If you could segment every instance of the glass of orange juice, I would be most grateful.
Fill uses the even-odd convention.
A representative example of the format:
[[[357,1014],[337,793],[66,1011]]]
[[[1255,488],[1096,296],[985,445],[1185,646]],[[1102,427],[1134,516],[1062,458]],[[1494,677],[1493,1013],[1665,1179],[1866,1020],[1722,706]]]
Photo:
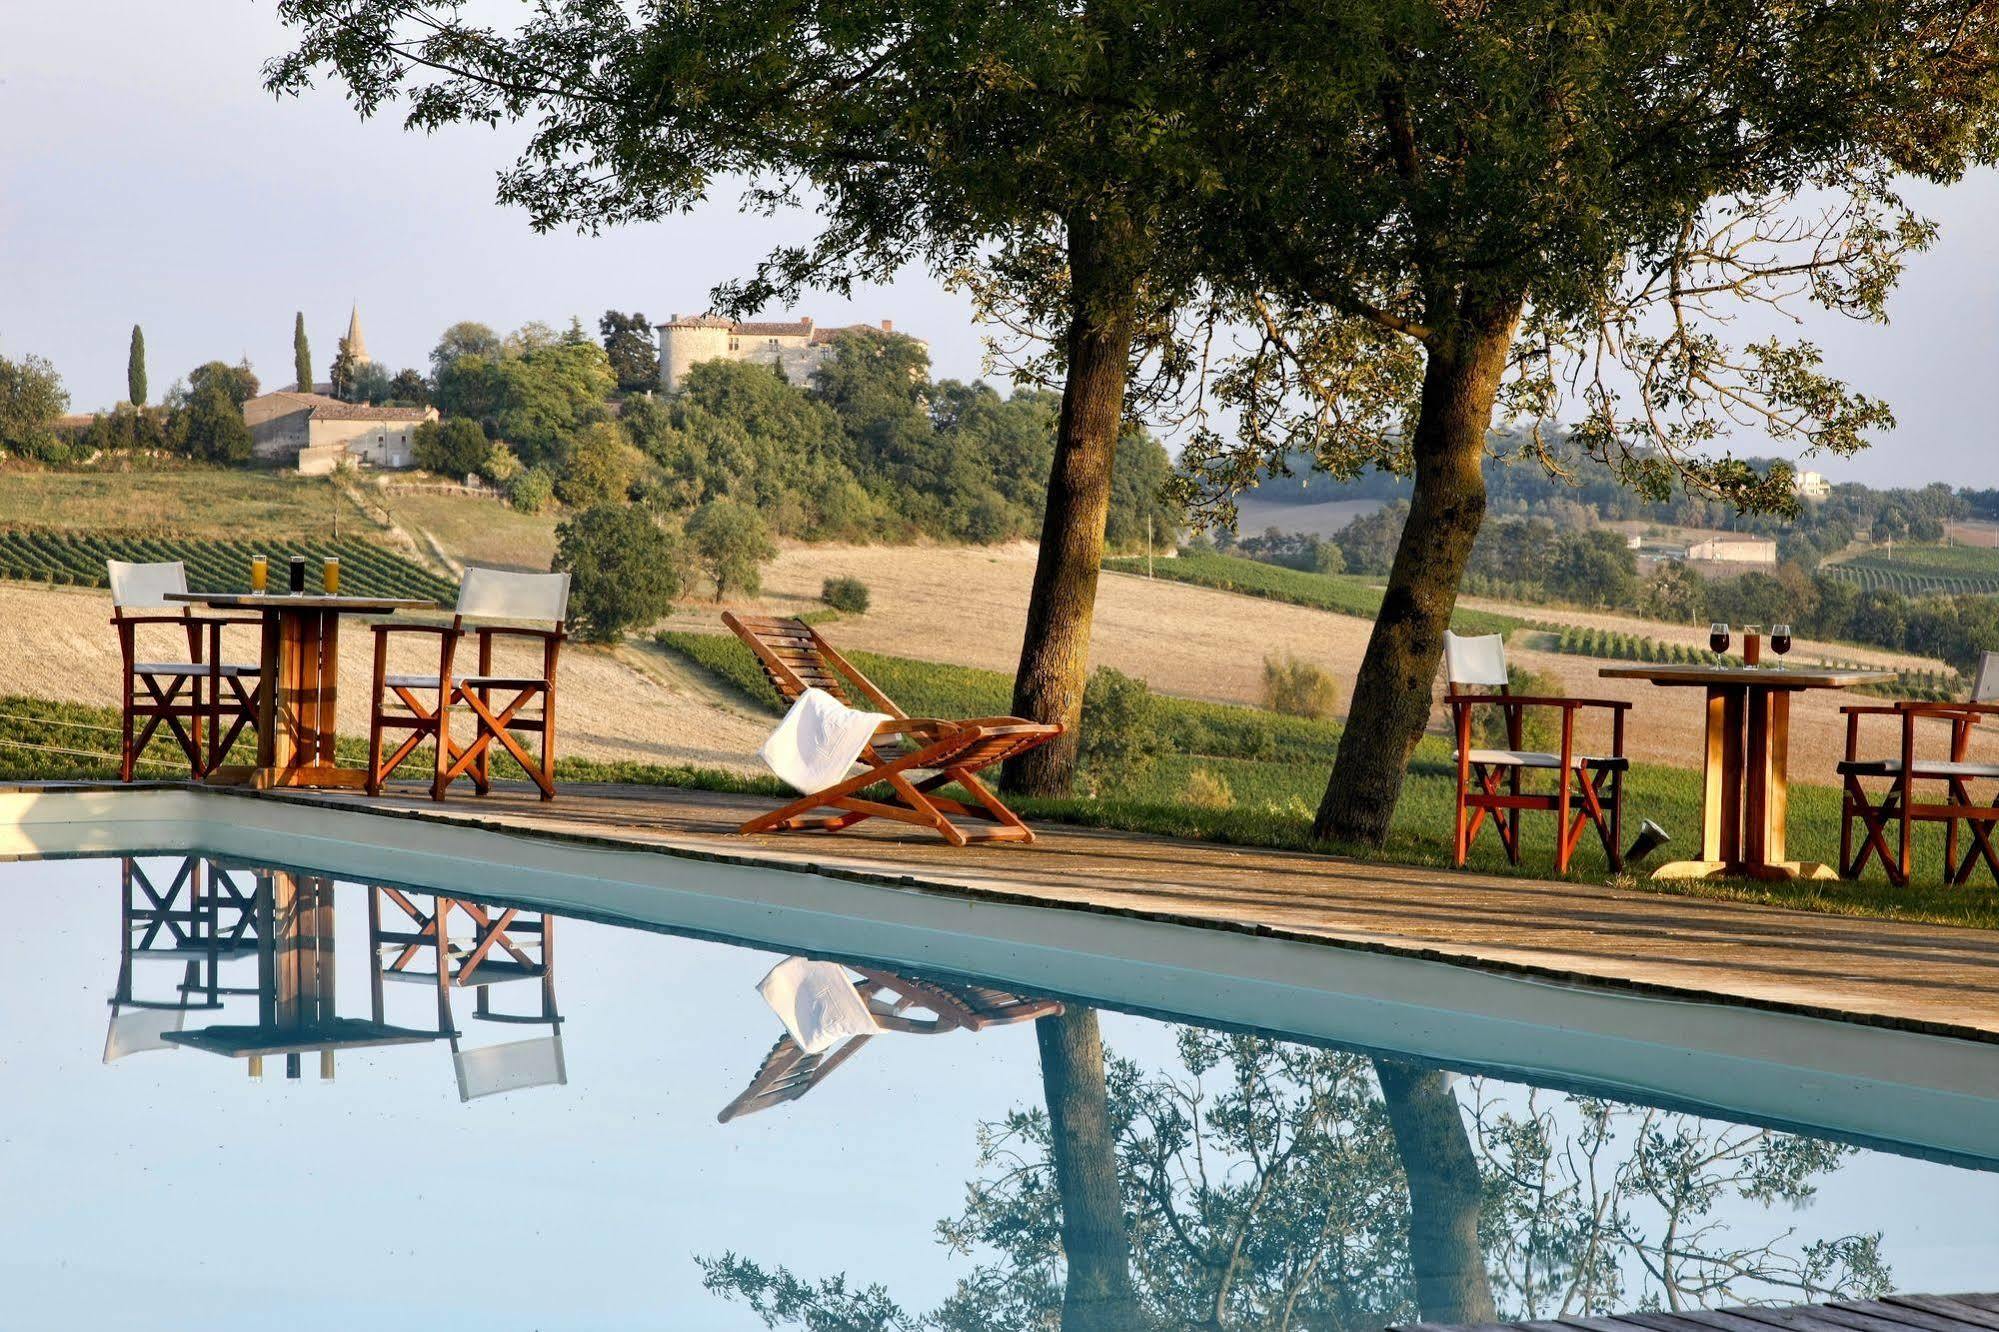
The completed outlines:
[[[340,588],[340,563],[338,557],[328,557],[324,560],[322,573],[323,589],[327,595],[337,595]]]
[[[263,593],[267,590],[269,565],[266,555],[258,554],[252,557],[250,567],[250,586],[253,593]]]

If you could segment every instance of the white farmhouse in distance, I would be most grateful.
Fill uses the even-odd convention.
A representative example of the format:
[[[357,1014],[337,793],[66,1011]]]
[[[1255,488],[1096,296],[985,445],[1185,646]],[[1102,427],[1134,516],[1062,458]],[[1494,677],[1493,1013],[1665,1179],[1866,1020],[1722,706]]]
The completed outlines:
[[[413,432],[423,421],[440,419],[437,409],[350,404],[321,394],[278,391],[247,400],[243,409],[245,424],[251,429],[253,457],[293,463],[303,475],[329,474],[345,461],[368,467],[398,469],[413,466]]]
[[[1777,545],[1773,539],[1749,536],[1721,536],[1693,543],[1687,549],[1687,559],[1691,562],[1705,562],[1762,565],[1775,565],[1777,561]]]
[[[892,321],[883,320],[880,324],[819,328],[809,316],[793,321],[735,321],[708,315],[682,317],[676,314],[659,326],[659,383],[662,391],[675,392],[692,366],[710,360],[729,360],[777,366],[788,382],[801,387],[808,385],[813,374],[831,354],[836,335],[848,331],[894,333]]]
[[[1831,486],[1828,480],[1822,473],[1811,470],[1804,470],[1794,473],[1794,492],[1801,499],[1814,502],[1822,501],[1830,497]]]

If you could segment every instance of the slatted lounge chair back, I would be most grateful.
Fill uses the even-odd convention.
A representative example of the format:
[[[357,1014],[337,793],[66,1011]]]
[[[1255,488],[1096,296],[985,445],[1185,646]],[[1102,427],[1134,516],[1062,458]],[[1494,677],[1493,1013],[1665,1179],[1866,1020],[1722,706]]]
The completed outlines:
[[[1447,630],[1445,634],[1445,651],[1449,681],[1454,686],[1478,686],[1507,689],[1508,679],[1503,636],[1499,634],[1475,636],[1461,636]]]
[[[809,688],[818,688],[850,706],[869,708],[900,719],[908,715],[823,639],[812,626],[797,618],[723,613],[723,621],[751,649],[783,702],[788,706]]]
[[[136,563],[106,560],[113,604],[120,609],[170,609],[186,611],[187,606],[167,601],[168,593],[186,593],[187,587],[184,564],[179,561],[152,563]]]

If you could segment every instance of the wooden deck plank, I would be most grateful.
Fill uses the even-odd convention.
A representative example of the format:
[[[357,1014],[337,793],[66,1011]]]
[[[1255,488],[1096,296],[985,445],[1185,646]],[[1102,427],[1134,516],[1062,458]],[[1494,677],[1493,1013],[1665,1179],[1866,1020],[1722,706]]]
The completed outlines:
[[[1871,1327],[1896,1332],[1963,1332],[1966,1319],[1948,1314],[1940,1314],[1890,1300],[1865,1300],[1861,1301],[1833,1301],[1828,1308],[1844,1313],[1869,1319]],[[1974,1314],[1978,1312],[1967,1307],[1965,1312]]]
[[[1912,1326],[1924,1326],[1935,1332],[1975,1332],[1988,1326],[1984,1319],[1999,1311],[1999,1295],[1928,1296],[1899,1294],[1880,1301],[1847,1301],[1830,1305],[1742,1306],[1713,1310],[1630,1312],[1609,1317],[1577,1318],[1452,1326],[1429,1324],[1398,1324],[1389,1332],[1557,1332],[1561,1329],[1601,1332],[1767,1332],[1774,1328],[1792,1332],[1846,1332],[1857,1327],[1879,1332],[1904,1332]],[[1904,1314],[1919,1313],[1926,1321],[1914,1325],[1901,1321]]]
[[[924,833],[860,830],[839,835],[737,836],[735,827],[770,804],[766,798],[664,788],[571,785],[547,805],[514,788],[434,803],[415,790],[393,790],[376,799],[337,793],[269,795],[657,849],[664,848],[786,867],[904,879],[940,891],[968,891],[1066,907],[1124,911],[1191,924],[1254,930],[1608,986],[1626,987],[1999,1042],[1999,931],[1824,914],[1626,889],[1367,862],[1305,853],[1232,847],[1105,830],[1040,826],[1036,844],[955,849]]]
[[[1985,1329],[1989,1332],[1999,1332],[1999,1313],[1984,1310],[1960,1300],[1945,1296],[1899,1294],[1885,1297],[1886,1303],[1940,1316],[1962,1326],[1967,1325]]]

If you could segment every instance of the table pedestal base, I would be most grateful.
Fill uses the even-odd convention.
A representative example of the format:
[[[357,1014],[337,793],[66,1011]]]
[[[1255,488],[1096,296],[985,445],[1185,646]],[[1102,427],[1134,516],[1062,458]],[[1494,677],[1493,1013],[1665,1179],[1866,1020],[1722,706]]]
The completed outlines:
[[[1717,860],[1682,860],[1661,865],[1651,876],[1655,881],[1698,880],[1717,878],[1741,878],[1770,881],[1837,880],[1839,876],[1835,868],[1820,862],[1786,861],[1761,864],[1734,863]]]

